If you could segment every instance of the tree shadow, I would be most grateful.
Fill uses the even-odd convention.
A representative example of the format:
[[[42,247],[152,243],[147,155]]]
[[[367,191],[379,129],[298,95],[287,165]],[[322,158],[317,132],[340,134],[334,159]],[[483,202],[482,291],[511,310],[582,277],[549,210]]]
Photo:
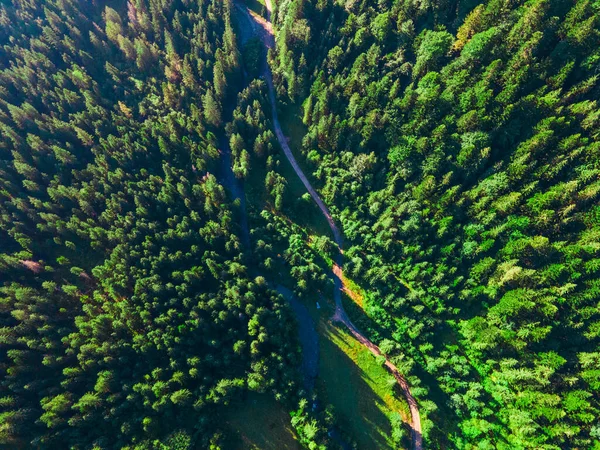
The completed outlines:
[[[266,8],[264,4],[257,0],[244,0],[244,4],[253,12],[258,15],[264,18],[266,18]]]
[[[238,36],[239,42],[242,46],[244,45],[255,35],[254,30],[253,23],[251,22],[249,17],[238,9],[239,7],[234,4],[232,9],[234,21],[233,22],[237,36]]]
[[[321,360],[319,377],[317,381],[317,388],[320,396],[323,401],[334,406],[338,427],[348,442],[355,442],[358,449],[381,449],[394,448],[391,438],[391,426],[389,418],[383,413],[382,408],[388,408],[383,399],[374,390],[371,385],[382,381],[375,380],[352,359],[336,342],[348,347],[348,351],[368,351],[358,342],[329,323],[322,321],[319,325],[323,337],[321,341]],[[377,362],[373,358],[373,365],[377,366]]]
[[[412,374],[422,381],[422,385],[427,387],[428,391],[427,398],[434,401],[438,409],[427,417],[436,424],[435,429],[431,431],[428,437],[428,442],[434,442],[438,445],[451,445],[448,436],[452,434],[456,435],[461,433],[458,424],[460,420],[455,410],[450,407],[451,401],[450,396],[441,389],[438,380],[424,369],[418,362],[412,370]],[[390,331],[382,327],[344,293],[342,293],[343,305],[349,317],[358,329],[374,342],[383,338],[394,340]],[[396,391],[397,395],[403,395],[401,394]],[[405,376],[409,374],[402,374]]]
[[[304,381],[304,385],[308,393],[313,391],[315,379],[318,377],[319,363],[319,338],[315,328],[315,323],[306,305],[296,298],[289,289],[281,285],[277,285],[276,289],[288,302],[294,313],[298,328],[298,333],[302,351],[302,370]]]
[[[233,402],[224,410],[222,419],[223,429],[226,440],[224,448],[235,450],[240,449],[280,450],[285,449],[298,450],[302,449],[290,422],[290,417],[284,406],[276,402],[273,398],[266,394],[248,393],[244,398]]]
[[[370,339],[371,341],[376,342],[384,338],[391,338],[390,333],[373,319],[367,315],[365,311],[358,305],[344,292],[341,292],[343,306],[348,316],[356,327]]]

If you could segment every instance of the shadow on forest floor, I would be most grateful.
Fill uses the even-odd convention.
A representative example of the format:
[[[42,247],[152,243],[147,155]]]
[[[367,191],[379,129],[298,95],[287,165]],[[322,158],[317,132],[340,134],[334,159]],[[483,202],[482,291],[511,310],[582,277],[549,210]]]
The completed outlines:
[[[266,18],[266,9],[265,5],[264,0],[244,0],[244,2],[251,11],[260,16]]]
[[[283,405],[277,402],[267,394],[248,393],[243,400],[232,402],[228,407],[223,416],[224,434],[226,438],[226,444],[224,448],[232,450],[252,449],[269,450],[279,450],[283,449],[298,450],[302,449],[290,422],[290,416]]]
[[[399,412],[405,419],[408,414],[408,406],[402,399],[395,396],[390,381],[391,377],[370,352],[345,331],[340,329],[323,319],[319,324],[322,363],[317,384],[317,389],[321,399],[325,404],[329,403],[334,406],[339,428],[356,442],[358,449],[388,449],[397,448],[391,438],[391,428],[389,415],[394,412]]]

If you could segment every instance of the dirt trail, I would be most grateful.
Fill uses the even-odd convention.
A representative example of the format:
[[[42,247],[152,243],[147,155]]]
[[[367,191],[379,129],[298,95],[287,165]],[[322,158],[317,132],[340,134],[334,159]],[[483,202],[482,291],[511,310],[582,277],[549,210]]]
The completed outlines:
[[[336,307],[333,320],[344,324],[355,338],[377,356],[384,356],[379,348],[358,330],[347,315],[343,307],[341,294],[343,289],[351,293],[349,286],[344,286],[342,274],[343,244],[342,235],[335,223],[328,209],[299,166],[289,146],[280,124],[277,112],[277,105],[272,75],[268,64],[265,60],[264,77],[268,85],[269,95],[273,117],[273,124],[278,141],[287,159],[328,222],[339,250],[338,254],[332,268],[334,279],[334,298]],[[397,381],[408,403],[411,415],[411,421],[413,448],[417,450],[422,450],[422,434],[420,416],[417,403],[410,391],[410,387],[395,365],[386,357],[385,366]],[[275,41],[271,19],[271,13],[272,9],[271,0],[265,0],[267,15],[267,20],[249,11],[245,5],[236,4],[236,8],[250,16],[253,22],[253,30],[259,35],[267,48],[275,48]]]

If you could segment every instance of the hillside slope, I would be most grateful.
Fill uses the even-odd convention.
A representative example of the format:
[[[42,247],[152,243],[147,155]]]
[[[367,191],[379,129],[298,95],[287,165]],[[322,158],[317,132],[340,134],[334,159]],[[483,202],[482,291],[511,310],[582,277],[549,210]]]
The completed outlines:
[[[273,55],[274,77],[280,99],[301,106],[308,131],[302,144],[306,163],[313,166],[315,183],[347,240],[344,271],[360,279],[369,292],[364,304],[369,318],[360,325],[408,377],[425,413],[424,436],[430,447],[455,446],[462,448],[588,448],[597,444],[600,433],[597,423],[600,361],[598,350],[600,327],[598,279],[600,251],[598,204],[600,189],[598,86],[600,51],[598,2],[583,0],[401,2],[288,0],[279,2],[274,13],[277,45]]]

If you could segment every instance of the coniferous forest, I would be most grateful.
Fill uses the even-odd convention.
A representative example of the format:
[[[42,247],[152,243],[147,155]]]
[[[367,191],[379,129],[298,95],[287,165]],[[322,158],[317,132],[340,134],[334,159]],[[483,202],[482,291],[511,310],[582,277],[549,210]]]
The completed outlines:
[[[0,4],[0,448],[15,449],[382,449],[600,449],[600,2],[596,0],[94,0],[8,0]],[[361,378],[377,385],[380,371],[388,376],[374,391],[376,409],[403,407],[375,418],[338,400],[354,392],[363,397]],[[363,357],[346,350],[347,370],[327,352],[340,338],[367,352]],[[235,413],[246,408],[257,423],[236,426]],[[376,438],[352,418],[360,415],[379,426]],[[283,410],[283,426],[267,421]],[[263,430],[264,444],[251,433]],[[275,438],[282,429],[290,440]]]
[[[176,441],[193,441],[199,447],[209,447],[215,428],[212,411],[248,386],[288,396],[298,355],[289,312],[262,278],[248,273],[236,219],[236,209],[215,176],[220,158],[215,131],[221,126],[222,107],[239,75],[240,56],[230,20],[229,4],[220,1],[156,2],[87,2],[54,0],[33,2],[15,2],[0,9],[1,72],[0,76],[1,278],[1,424],[0,441],[9,448],[173,448]]]
[[[367,289],[371,336],[386,343],[420,391],[422,409],[429,412],[432,447],[485,448],[600,448],[600,215],[600,111],[600,2],[583,0],[514,0],[413,2],[392,0],[331,2],[307,1],[282,2],[275,16],[278,27],[278,52],[274,56],[279,94],[290,102],[303,102],[303,120],[308,128],[302,150],[349,243],[345,254],[346,270],[362,281]]]

